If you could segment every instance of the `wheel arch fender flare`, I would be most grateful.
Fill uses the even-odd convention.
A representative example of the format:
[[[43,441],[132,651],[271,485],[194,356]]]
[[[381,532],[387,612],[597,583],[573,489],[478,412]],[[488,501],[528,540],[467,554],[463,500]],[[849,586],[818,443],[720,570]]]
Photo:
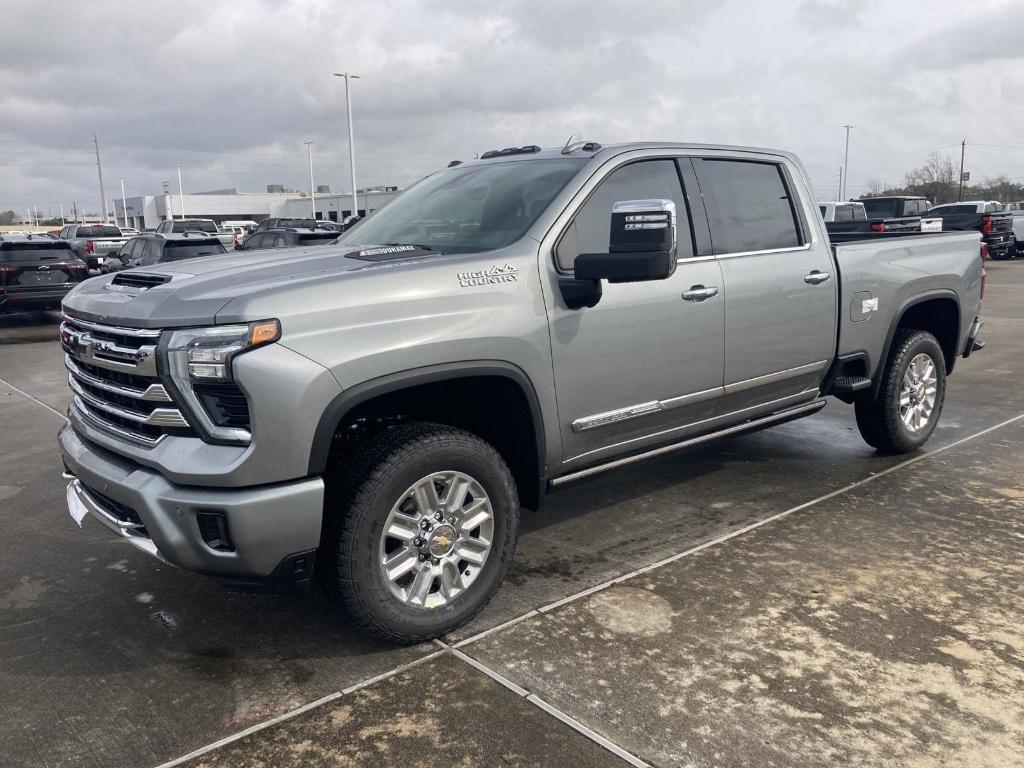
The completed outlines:
[[[547,464],[543,415],[535,387],[526,372],[514,364],[499,360],[476,360],[427,366],[391,373],[365,381],[345,389],[330,402],[320,416],[310,451],[308,474],[323,474],[327,468],[329,452],[336,431],[344,416],[359,405],[381,396],[419,385],[473,377],[500,377],[514,382],[524,394],[532,417],[538,468],[543,475]]]
[[[956,305],[958,317],[958,325],[956,329],[957,343],[959,343],[959,316],[961,311],[959,295],[953,289],[934,289],[911,295],[905,298],[894,313],[885,337],[876,368],[872,376],[872,385],[870,391],[872,400],[877,397],[881,389],[884,367],[887,363],[893,340],[906,313],[915,306],[937,299],[945,299],[952,300]],[[954,350],[953,359],[957,356]]]

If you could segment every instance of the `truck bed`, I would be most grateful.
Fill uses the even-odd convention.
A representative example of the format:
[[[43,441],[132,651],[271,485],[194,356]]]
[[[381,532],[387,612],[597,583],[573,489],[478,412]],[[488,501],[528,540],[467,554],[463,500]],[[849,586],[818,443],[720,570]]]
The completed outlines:
[[[875,371],[883,355],[888,328],[881,328],[906,305],[922,294],[952,294],[949,286],[962,284],[966,273],[968,295],[961,296],[960,341],[965,337],[978,308],[970,303],[977,298],[982,269],[980,254],[980,232],[887,232],[868,235],[833,235],[833,251],[840,271],[839,298],[839,338],[837,352],[839,356],[865,355],[868,371]]]

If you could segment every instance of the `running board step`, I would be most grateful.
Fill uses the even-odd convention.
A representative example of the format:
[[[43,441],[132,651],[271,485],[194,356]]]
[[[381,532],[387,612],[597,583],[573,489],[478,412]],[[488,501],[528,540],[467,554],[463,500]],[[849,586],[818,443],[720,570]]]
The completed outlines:
[[[860,391],[869,388],[872,382],[870,378],[854,376],[841,376],[835,378],[832,383],[831,390],[831,394],[845,394]]]
[[[550,485],[555,487],[606,471],[677,451],[697,446],[722,438],[739,434],[782,423],[812,414],[825,406],[827,401],[822,398],[812,402],[716,431],[607,462],[566,474],[551,480]]]

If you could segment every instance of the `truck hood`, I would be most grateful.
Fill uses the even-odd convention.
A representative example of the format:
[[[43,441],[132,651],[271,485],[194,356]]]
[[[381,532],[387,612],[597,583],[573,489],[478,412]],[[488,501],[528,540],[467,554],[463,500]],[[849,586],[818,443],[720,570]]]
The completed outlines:
[[[428,251],[413,249],[387,253],[384,260],[371,261],[358,257],[371,247],[347,244],[333,245],[244,252],[221,256],[204,257],[130,269],[86,280],[68,294],[63,301],[63,309],[79,317],[96,322],[134,327],[162,327],[208,325],[215,323],[218,312],[233,300],[247,296],[271,294],[277,290],[292,289],[303,283],[315,284],[334,279],[352,271],[391,269],[411,259],[419,260],[431,255]],[[148,287],[137,286],[139,275],[163,278],[164,282]]]

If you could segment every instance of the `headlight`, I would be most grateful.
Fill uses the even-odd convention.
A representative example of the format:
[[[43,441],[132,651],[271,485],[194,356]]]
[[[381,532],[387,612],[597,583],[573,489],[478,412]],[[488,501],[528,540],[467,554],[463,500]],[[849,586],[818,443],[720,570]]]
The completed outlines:
[[[275,320],[242,324],[184,329],[172,332],[167,347],[168,372],[175,388],[182,398],[201,431],[216,442],[247,443],[251,436],[249,430],[238,426],[225,426],[222,419],[212,415],[204,405],[197,388],[217,384],[234,389],[231,361],[234,357],[253,348],[276,341],[280,336],[280,324]]]

